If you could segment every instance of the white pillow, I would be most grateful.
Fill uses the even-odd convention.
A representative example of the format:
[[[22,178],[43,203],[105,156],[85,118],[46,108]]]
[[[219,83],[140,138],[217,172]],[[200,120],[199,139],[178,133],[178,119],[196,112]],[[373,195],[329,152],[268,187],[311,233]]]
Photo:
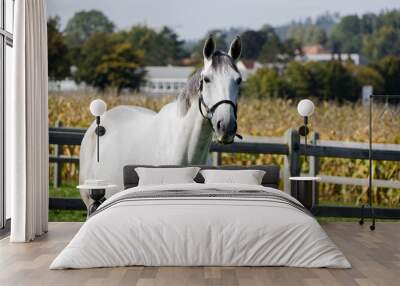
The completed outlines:
[[[204,177],[206,184],[211,183],[231,183],[242,184],[257,185],[261,185],[264,176],[266,172],[261,170],[219,170],[212,169],[208,170],[203,170],[199,173]]]
[[[194,183],[194,179],[201,168],[195,167],[187,167],[165,168],[154,168],[138,167],[134,169],[137,173],[139,178],[138,186],[155,185],[175,184]]]

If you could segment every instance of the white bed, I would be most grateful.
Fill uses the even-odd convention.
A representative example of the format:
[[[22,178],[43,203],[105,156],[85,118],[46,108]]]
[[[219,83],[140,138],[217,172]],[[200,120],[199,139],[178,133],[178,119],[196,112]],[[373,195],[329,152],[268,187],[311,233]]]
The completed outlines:
[[[279,190],[261,186],[233,184],[203,184],[182,184],[134,187],[118,193],[109,198],[92,217],[88,219],[68,245],[51,264],[50,269],[107,267],[135,265],[156,266],[278,266],[351,268],[350,264],[314,218],[292,197]]]

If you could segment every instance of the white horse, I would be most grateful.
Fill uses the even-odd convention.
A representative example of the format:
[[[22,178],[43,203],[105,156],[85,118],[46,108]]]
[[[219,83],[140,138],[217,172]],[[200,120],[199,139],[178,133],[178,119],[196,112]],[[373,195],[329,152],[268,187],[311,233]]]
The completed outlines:
[[[216,50],[214,41],[211,37],[206,40],[203,51],[204,59],[204,67],[190,78],[184,91],[178,96],[176,101],[166,105],[157,113],[145,108],[130,106],[118,106],[106,112],[101,119],[101,125],[105,127],[106,133],[100,139],[100,164],[96,160],[96,136],[95,131],[96,125],[94,121],[86,132],[81,145],[80,158],[80,184],[87,179],[103,179],[118,186],[117,190],[121,190],[123,186],[123,167],[128,164],[177,165],[200,164],[206,163],[212,138],[214,131],[219,142],[227,144],[232,143],[236,134],[237,127],[236,118],[236,107],[241,76],[236,66],[236,62],[241,55],[241,42],[239,37],[235,38],[232,42],[228,53]],[[87,206],[90,200],[86,192],[81,192],[81,197]],[[113,194],[113,190],[107,190],[106,198]]]

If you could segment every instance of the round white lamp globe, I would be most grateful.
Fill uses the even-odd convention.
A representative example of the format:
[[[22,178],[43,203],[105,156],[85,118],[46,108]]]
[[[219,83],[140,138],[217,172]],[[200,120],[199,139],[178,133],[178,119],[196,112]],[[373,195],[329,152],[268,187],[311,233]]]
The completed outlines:
[[[103,115],[107,108],[107,106],[105,102],[103,100],[99,99],[96,99],[92,101],[90,105],[90,112],[95,116],[99,116]]]
[[[300,101],[297,107],[298,112],[301,116],[305,117],[308,117],[312,115],[314,111],[314,105],[312,101],[308,99],[304,99]]]

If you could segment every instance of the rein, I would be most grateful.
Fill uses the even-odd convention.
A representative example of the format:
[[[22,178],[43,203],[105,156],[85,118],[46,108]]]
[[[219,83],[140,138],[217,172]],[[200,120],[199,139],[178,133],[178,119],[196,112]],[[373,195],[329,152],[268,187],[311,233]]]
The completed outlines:
[[[203,118],[206,119],[209,123],[213,131],[215,132],[212,122],[212,118],[216,110],[220,105],[224,104],[228,104],[232,106],[234,111],[235,120],[237,120],[237,104],[230,100],[223,100],[219,101],[210,107],[208,107],[203,98],[203,92],[202,94],[203,88],[203,78],[201,78],[200,83],[199,90],[198,103],[200,112]],[[237,134],[234,135],[240,139],[244,139],[241,135],[236,133]],[[203,113],[203,107],[205,108],[206,114]]]

